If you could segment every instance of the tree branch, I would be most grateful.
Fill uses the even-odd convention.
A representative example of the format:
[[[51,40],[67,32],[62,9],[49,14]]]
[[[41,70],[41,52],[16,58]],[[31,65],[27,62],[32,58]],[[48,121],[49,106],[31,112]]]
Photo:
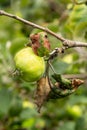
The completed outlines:
[[[87,74],[86,73],[84,74],[64,74],[63,77],[66,78],[71,79],[75,78],[76,79],[77,78],[86,80],[87,78]]]
[[[0,10],[0,15],[2,16],[3,15],[17,20],[25,24],[33,27],[34,28],[36,28],[46,32],[60,40],[63,44],[63,47],[64,45],[67,50],[67,48],[78,47],[87,47],[87,43],[75,41],[70,40],[66,39],[60,35],[56,33],[55,33],[49,29],[36,24],[31,22],[19,17],[19,16],[14,15],[10,13],[8,13],[2,10]]]
[[[19,17],[19,16],[14,15],[6,12],[2,10],[0,10],[0,15],[3,15],[17,20],[23,23],[33,27],[34,28],[36,28],[46,32],[52,35],[58,39],[62,41],[66,40],[61,36],[55,33],[47,28],[41,26],[31,22]]]
[[[74,41],[66,39],[65,41],[64,39],[63,45],[69,48],[78,47],[87,47],[87,43],[76,41]]]

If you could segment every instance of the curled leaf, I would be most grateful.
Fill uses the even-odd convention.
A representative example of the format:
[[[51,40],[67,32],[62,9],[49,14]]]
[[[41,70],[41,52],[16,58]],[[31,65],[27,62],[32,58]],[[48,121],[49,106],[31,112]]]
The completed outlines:
[[[84,81],[80,79],[72,79],[71,83],[72,81],[72,88],[78,88],[82,83],[83,85]]]
[[[44,77],[40,79],[37,83],[37,87],[35,95],[35,102],[38,108],[38,112],[40,112],[41,107],[43,106],[45,102],[50,100],[51,99],[58,99],[63,98],[70,95],[76,91],[80,85],[84,83],[84,81],[79,79],[71,79],[73,80],[66,79],[60,80],[62,79],[61,75],[54,75],[56,76],[51,76],[55,79],[55,83],[53,83],[51,79],[48,78],[50,77]],[[60,77],[59,78],[59,79],[56,78]]]
[[[80,85],[84,83],[84,81],[79,79],[71,79],[73,80],[66,79],[69,80],[70,84],[67,84],[66,83],[66,81],[64,86],[64,81],[62,85],[61,82],[57,82],[54,84],[55,85],[51,87],[51,90],[48,96],[50,100],[51,99],[56,99],[65,97],[70,95],[76,91]],[[67,85],[69,86],[67,87],[66,85]]]
[[[48,78],[46,77],[44,77],[40,79],[37,83],[37,87],[35,95],[35,104],[36,104],[38,108],[38,111],[39,113],[42,106],[47,99],[48,95],[50,91],[50,87],[48,82]]]
[[[49,54],[50,48],[50,43],[48,39],[47,34],[45,32],[41,32],[36,34],[31,34],[30,36],[31,42],[31,46],[35,54],[41,56],[41,57],[46,56],[50,55]]]

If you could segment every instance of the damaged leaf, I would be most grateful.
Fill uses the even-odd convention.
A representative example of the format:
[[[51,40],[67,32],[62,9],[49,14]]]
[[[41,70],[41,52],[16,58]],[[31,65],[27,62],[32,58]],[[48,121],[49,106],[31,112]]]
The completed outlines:
[[[66,79],[61,77],[61,75],[55,75],[57,77],[51,76],[57,81],[54,85],[54,86],[51,87],[51,90],[48,96],[50,100],[51,99],[56,99],[65,97],[70,95],[76,91],[80,85],[84,83],[84,81],[79,79],[71,79],[73,80]],[[59,79],[57,79],[58,77],[59,76]]]
[[[65,85],[63,81],[63,84],[62,85],[60,80],[60,83],[55,77],[55,83],[52,83],[51,79],[48,78],[48,77],[44,77],[40,79],[37,83],[37,87],[35,95],[35,102],[38,108],[38,112],[40,112],[41,107],[43,106],[45,102],[49,101],[51,99],[56,99],[63,98],[70,95],[76,91],[80,85],[84,83],[84,81],[79,79],[73,79],[71,80],[67,79],[63,80],[66,81],[68,81],[69,85],[68,83],[68,87],[66,87],[66,82],[65,83]],[[60,74],[59,78],[61,76]]]
[[[50,43],[48,39],[47,34],[45,32],[41,32],[36,34],[31,34],[30,36],[31,42],[31,46],[35,54],[38,55],[42,57],[44,56],[48,56],[50,51],[50,47],[51,49],[50,44]]]
[[[35,104],[36,104],[38,108],[38,111],[39,113],[42,106],[47,99],[48,95],[50,91],[50,87],[48,82],[48,78],[46,77],[44,77],[40,79],[37,83],[37,87],[35,95]]]

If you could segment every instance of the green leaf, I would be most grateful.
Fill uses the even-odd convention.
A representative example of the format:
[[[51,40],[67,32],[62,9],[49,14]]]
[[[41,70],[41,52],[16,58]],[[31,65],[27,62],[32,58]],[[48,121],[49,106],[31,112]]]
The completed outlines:
[[[31,118],[27,120],[26,120],[22,123],[22,127],[27,128],[27,130],[31,129],[33,128],[31,127],[34,127],[36,119],[35,118]],[[30,129],[28,129],[28,128],[29,128]]]
[[[77,120],[75,128],[75,130],[87,130],[87,114],[84,116],[83,116]]]
[[[19,97],[15,96],[17,97],[14,96],[13,101],[12,99],[9,111],[9,115],[13,117],[14,116],[19,116],[19,115],[21,112],[23,108],[22,105],[22,101]]]
[[[24,47],[27,43],[28,42],[26,38],[24,37],[20,38],[17,38],[13,40],[11,46],[10,47],[10,51],[13,56],[21,49],[24,48]]]
[[[29,119],[33,116],[36,116],[37,114],[37,113],[34,109],[28,108],[26,108],[21,112],[20,117],[22,119]]]
[[[10,107],[11,102],[12,98],[12,96],[9,90],[5,88],[1,88],[3,89],[0,89],[0,112],[5,113],[3,114],[7,114]]]
[[[62,60],[55,59],[52,64],[56,72],[56,73],[60,73],[61,74],[65,72],[69,66],[69,64],[67,64],[67,63],[62,61]]]
[[[74,130],[75,123],[71,121],[67,121],[69,122],[63,122],[62,126],[61,126],[56,130]]]
[[[87,97],[86,96],[78,95],[74,95],[76,96],[72,96],[68,102],[68,103],[72,105],[77,104],[82,104],[87,105]]]
[[[83,21],[78,23],[78,24],[75,29],[74,33],[74,37],[79,40],[84,40],[85,41],[86,40],[87,42],[87,18]]]

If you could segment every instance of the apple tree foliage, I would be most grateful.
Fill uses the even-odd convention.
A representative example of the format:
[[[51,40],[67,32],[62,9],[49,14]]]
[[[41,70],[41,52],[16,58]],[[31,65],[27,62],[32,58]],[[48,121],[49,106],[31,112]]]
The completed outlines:
[[[28,43],[29,43],[29,35],[35,33],[39,33],[37,32],[41,31],[31,27],[23,24],[18,21],[11,19],[7,17],[0,16],[0,130],[58,130],[87,130],[87,83],[85,78],[85,82],[75,93],[70,96],[60,99],[55,100],[53,99],[44,105],[41,111],[41,114],[38,114],[36,110],[34,100],[33,101],[34,94],[34,90],[36,87],[36,83],[29,83],[20,79],[21,78],[12,76],[12,74],[15,68],[14,63],[14,55]],[[76,4],[72,2],[75,0],[17,0],[0,0],[0,9],[1,9],[24,18],[42,26],[44,26],[52,30],[53,32],[58,33],[68,39],[87,42],[87,3],[81,4]],[[66,50],[64,54],[59,54],[52,62],[53,67],[54,67],[56,72],[62,74],[75,74],[73,75],[79,74],[84,77],[87,72],[87,48],[73,48]],[[56,47],[61,47],[61,43],[59,40],[48,34],[49,39],[51,42],[51,46],[53,50]],[[78,0],[79,3],[82,0]],[[53,74],[52,72],[49,73]]]

